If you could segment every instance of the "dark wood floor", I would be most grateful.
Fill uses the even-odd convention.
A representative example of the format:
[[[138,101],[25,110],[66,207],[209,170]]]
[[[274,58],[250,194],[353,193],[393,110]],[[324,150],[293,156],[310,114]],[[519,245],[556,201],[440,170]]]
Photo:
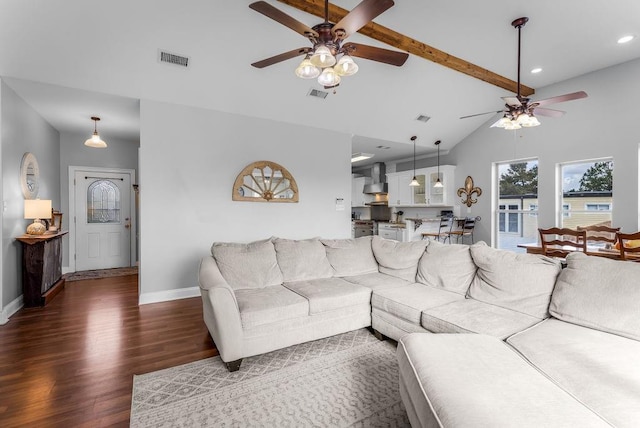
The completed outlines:
[[[74,427],[129,426],[129,421],[133,375],[145,373],[218,355],[202,319],[202,307],[200,298],[195,298],[138,306],[137,276],[122,277],[72,282],[68,282],[64,290],[46,307],[21,310],[11,318],[8,324],[0,327],[0,427],[35,426]]]

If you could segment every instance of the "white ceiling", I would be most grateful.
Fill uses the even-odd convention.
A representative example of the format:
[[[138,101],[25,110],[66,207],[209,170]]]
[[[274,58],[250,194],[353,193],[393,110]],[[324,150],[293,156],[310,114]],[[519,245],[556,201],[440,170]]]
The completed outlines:
[[[320,89],[316,82],[300,80],[292,73],[299,61],[294,59],[263,69],[252,68],[250,63],[308,44],[306,38],[248,8],[251,1],[209,0],[111,0],[69,0],[54,2],[47,0],[1,0],[0,5],[0,76],[50,84],[46,86],[7,78],[7,82],[55,127],[68,132],[91,132],[90,115],[102,115],[99,130],[106,139],[111,131],[123,138],[137,139],[138,116],[137,99],[148,99],[220,110],[350,133],[358,144],[376,146],[384,142],[410,144],[409,136],[418,135],[418,145],[433,151],[433,141],[442,140],[442,149],[447,150],[488,120],[487,116],[462,120],[459,116],[500,109],[506,91],[412,55],[402,68],[356,59],[360,66],[359,74],[344,79],[336,94],[320,100],[305,96],[311,87]],[[526,15],[531,19],[523,30],[523,84],[536,88],[640,57],[640,37],[625,46],[615,43],[622,34],[640,35],[640,1],[620,0],[610,5],[598,0],[539,0],[535,1],[475,0],[397,1],[396,5],[376,19],[378,23],[514,80],[516,76],[517,33],[510,24],[513,19]],[[193,65],[187,70],[157,62],[158,48],[189,56]],[[267,2],[311,26],[322,20],[272,0]],[[356,34],[347,40],[383,47],[381,43]],[[352,10],[359,0],[335,0],[336,5]],[[428,124],[414,120],[421,113],[432,117]],[[533,76],[528,70],[539,65],[544,72]],[[556,106],[570,113],[570,103]]]

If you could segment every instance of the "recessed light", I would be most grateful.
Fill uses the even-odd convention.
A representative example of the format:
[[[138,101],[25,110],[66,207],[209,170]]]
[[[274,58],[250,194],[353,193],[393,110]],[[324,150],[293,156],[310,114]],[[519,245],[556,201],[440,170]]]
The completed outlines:
[[[618,42],[616,43],[621,44],[627,43],[629,42],[635,38],[633,35],[628,35],[626,36],[622,37],[616,41]]]
[[[531,70],[532,75],[533,74],[536,74],[541,72],[542,70],[543,69],[538,67]]]

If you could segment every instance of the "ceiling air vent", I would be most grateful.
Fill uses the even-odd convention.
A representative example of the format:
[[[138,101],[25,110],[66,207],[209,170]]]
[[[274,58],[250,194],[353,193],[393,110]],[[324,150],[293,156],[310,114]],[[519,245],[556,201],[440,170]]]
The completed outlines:
[[[307,96],[316,97],[321,99],[325,99],[327,97],[328,93],[328,92],[323,91],[315,89],[311,89],[308,93]]]
[[[421,114],[415,119],[422,122],[427,122],[432,118],[426,115]]]
[[[159,50],[159,55],[158,60],[162,63],[166,63],[188,68],[190,62],[190,58],[186,56],[181,55],[168,52],[167,51]]]

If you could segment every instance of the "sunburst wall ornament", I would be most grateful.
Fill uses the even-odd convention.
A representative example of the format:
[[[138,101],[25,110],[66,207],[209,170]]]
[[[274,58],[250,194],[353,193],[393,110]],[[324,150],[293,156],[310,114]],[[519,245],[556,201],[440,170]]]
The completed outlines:
[[[474,183],[471,176],[467,176],[464,187],[457,189],[457,195],[461,198],[463,194],[467,197],[462,199],[462,203],[469,207],[477,202],[477,198],[473,198],[473,194],[475,193],[477,197],[481,196],[482,192],[481,188],[477,187],[474,187]]]
[[[234,183],[232,196],[232,200],[237,201],[264,202],[298,202],[299,198],[297,183],[293,177],[286,168],[274,162],[268,161],[257,161],[245,167],[237,177]]]

